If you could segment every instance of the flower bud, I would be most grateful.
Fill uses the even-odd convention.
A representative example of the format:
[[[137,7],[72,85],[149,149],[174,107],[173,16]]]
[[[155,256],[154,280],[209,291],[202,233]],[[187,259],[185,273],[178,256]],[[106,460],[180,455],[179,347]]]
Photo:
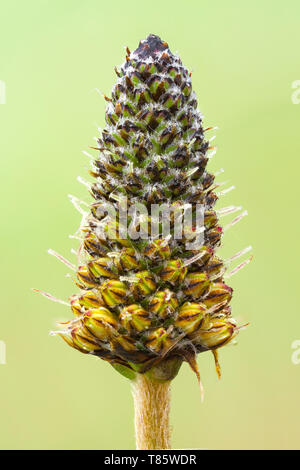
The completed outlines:
[[[149,304],[149,310],[163,319],[167,318],[169,316],[174,315],[176,310],[178,306],[178,301],[176,296],[173,292],[168,289],[164,289],[166,290],[157,292],[151,300]]]
[[[116,270],[111,259],[108,257],[103,257],[92,261],[88,263],[88,268],[94,277],[97,278],[101,277],[117,278],[117,273],[115,272]]]
[[[92,290],[88,291],[77,298],[78,303],[82,306],[88,309],[93,308],[97,308],[105,305],[103,300],[98,292],[97,293]]]
[[[98,282],[97,281],[94,277],[89,270],[87,266],[79,266],[77,273],[77,276],[78,280],[83,284],[79,284],[79,288],[87,289],[98,286]]]
[[[216,311],[223,307],[231,301],[233,289],[225,284],[221,282],[215,282],[211,284],[210,291],[203,301],[203,304],[211,311]]]
[[[131,270],[138,269],[140,268],[140,264],[137,258],[135,250],[132,248],[124,248],[117,254],[119,255],[115,257],[114,256],[113,261],[118,270],[121,271]]]
[[[200,346],[206,349],[214,349],[223,346],[233,339],[237,335],[238,331],[233,321],[227,319],[211,318],[206,320],[201,327],[192,337],[193,342],[198,346]]]
[[[170,249],[169,245],[167,241],[163,239],[158,239],[149,243],[146,247],[144,253],[144,255],[152,260],[166,259],[170,257]]]
[[[82,349],[75,345],[74,341],[73,341],[72,337],[69,332],[63,332],[59,331],[61,332],[56,332],[56,334],[64,340],[67,344],[73,348],[78,350],[83,353],[88,353],[88,351],[84,349]]]
[[[114,280],[104,281],[100,287],[101,294],[107,306],[114,307],[119,304],[124,302],[127,293],[127,289],[126,285],[122,281]]]
[[[163,328],[158,328],[148,333],[144,345],[149,349],[157,354],[163,354],[167,351],[172,347],[173,341],[169,336],[169,332]]]
[[[119,223],[113,220],[108,220],[105,225],[104,228],[104,232],[107,240],[117,241],[120,244],[125,247],[130,247],[131,243],[127,238],[124,239],[120,238],[120,228]]]
[[[190,302],[186,302],[180,307],[177,318],[175,322],[175,326],[183,330],[187,334],[195,332],[201,325],[203,319],[207,311],[204,305],[199,303]]]
[[[216,212],[212,210],[206,210],[204,214],[204,224],[206,229],[209,229],[213,227],[217,224],[218,220]]]
[[[220,245],[222,233],[222,229],[220,226],[216,226],[210,229],[205,232],[205,240],[206,244],[209,244],[210,246],[215,248],[216,247]]]
[[[152,274],[148,271],[141,271],[135,274],[136,280],[136,282],[132,283],[132,291],[135,296],[145,296],[151,294],[156,288],[156,286],[154,278]]]
[[[123,309],[120,314],[120,323],[126,330],[131,331],[131,330],[135,331],[142,331],[147,329],[151,326],[151,321],[147,312],[139,305],[134,304],[129,306],[128,306]]]
[[[176,260],[170,260],[165,266],[161,272],[160,275],[163,281],[167,281],[171,283],[171,284],[175,284],[183,281],[187,273],[187,267],[184,265],[183,260],[178,259]]]
[[[92,308],[97,308],[105,305],[105,304],[99,293],[92,290],[87,290],[84,294],[80,295],[75,295],[70,298],[70,302],[71,308],[75,316],[79,316],[86,312],[84,310]]]
[[[110,343],[113,352],[114,352],[123,359],[132,363],[135,364],[143,363],[149,359],[149,353],[142,351],[137,345],[135,340],[129,336],[123,335],[118,335],[111,340]]]
[[[77,298],[72,300],[71,299],[70,305],[71,303],[71,309],[74,315],[76,316],[80,316],[82,315],[84,310],[83,310],[82,306],[78,300]]]
[[[88,353],[92,353],[102,349],[95,337],[91,335],[85,327],[76,327],[72,329],[71,333],[74,344],[76,347],[78,349]]]
[[[115,333],[118,328],[118,323],[112,313],[108,309],[104,307],[99,307],[101,308],[89,310],[83,317],[82,321],[88,331],[98,339],[102,341],[105,341]]]
[[[101,256],[105,255],[108,250],[108,246],[107,248],[106,243],[104,240],[99,240],[94,233],[90,233],[85,237],[84,242],[84,247],[87,252],[88,253],[92,256]]]
[[[202,267],[207,263],[211,257],[213,253],[212,249],[206,246],[202,246],[199,250],[195,250],[194,255],[195,256],[201,254],[201,255],[197,260],[193,262],[193,267],[201,268]]]
[[[205,271],[206,271],[211,281],[212,280],[217,279],[221,277],[225,272],[226,269],[224,264],[222,260],[218,257],[217,256],[213,256],[206,265],[205,267]]]
[[[246,253],[248,248],[237,253],[224,262],[216,256],[216,248],[221,244],[222,230],[217,217],[235,212],[238,208],[232,205],[216,212],[214,207],[219,195],[225,194],[229,189],[216,193],[215,176],[206,169],[209,158],[208,150],[213,148],[202,124],[201,114],[197,110],[197,99],[192,89],[191,76],[177,55],[172,54],[167,44],[152,34],[132,53],[127,49],[126,61],[121,68],[111,96],[104,99],[108,102],[105,116],[106,124],[97,139],[97,151],[90,174],[97,180],[87,185],[95,201],[81,208],[83,202],[71,196],[71,200],[84,218],[77,233],[84,237],[77,253],[82,266],[78,267],[76,280],[81,292],[69,300],[75,318],[63,324],[66,332],[58,332],[70,346],[85,353],[91,353],[109,362],[121,373],[134,380],[137,372],[156,381],[172,380],[183,361],[188,362],[200,381],[195,354],[209,350],[213,351],[218,371],[217,349],[231,340],[239,330],[231,318],[230,300],[233,292],[224,282],[225,266]],[[229,277],[250,261],[246,260],[228,273]],[[42,291],[44,296],[62,304],[66,302]],[[59,255],[57,257],[73,270],[74,265]],[[225,229],[235,224],[245,213],[237,216]]]
[[[190,296],[195,299],[198,299],[208,291],[210,284],[208,277],[206,273],[196,272],[194,273],[190,273],[186,276],[185,283],[187,287],[184,289],[184,293],[189,296]]]

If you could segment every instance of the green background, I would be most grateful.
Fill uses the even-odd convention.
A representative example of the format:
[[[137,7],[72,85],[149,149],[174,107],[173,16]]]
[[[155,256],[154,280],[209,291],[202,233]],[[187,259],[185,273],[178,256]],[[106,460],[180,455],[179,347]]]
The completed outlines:
[[[299,424],[300,420],[299,400],[300,366],[292,363],[292,342],[300,338],[299,299],[299,129],[300,105],[292,104],[292,82],[300,78],[299,59],[299,1],[242,1],[154,0],[150,2],[82,0],[1,1],[0,7],[0,79],[6,82],[6,104],[0,106],[1,204],[1,315],[0,338],[7,346],[7,365],[0,365],[0,448],[45,449],[134,449],[133,412],[130,384],[103,361],[80,354],[48,334],[57,321],[71,317],[68,308],[48,301],[29,290],[38,287],[64,299],[77,291],[71,279],[65,277],[67,269],[46,253],[50,247],[71,259],[70,249],[78,245],[67,237],[76,230],[81,218],[68,201],[67,194],[72,193],[90,202],[86,188],[76,181],[77,174],[87,178],[88,158],[80,153],[93,144],[99,127],[104,125],[105,102],[95,88],[109,94],[115,79],[113,68],[124,61],[126,44],[132,50],[150,33],[159,34],[193,71],[193,83],[206,126],[217,125],[218,152],[211,162],[210,169],[225,168],[225,173],[217,178],[236,185],[236,189],[221,200],[218,207],[236,204],[248,209],[250,215],[224,235],[224,257],[252,244],[254,261],[230,281],[234,288],[233,313],[240,323],[250,321],[249,327],[238,336],[238,344],[220,350],[223,378],[218,382],[211,354],[200,355],[198,362],[205,389],[205,402],[201,404],[199,389],[194,375],[185,364],[172,386],[173,447],[178,448],[264,448],[300,448]]]

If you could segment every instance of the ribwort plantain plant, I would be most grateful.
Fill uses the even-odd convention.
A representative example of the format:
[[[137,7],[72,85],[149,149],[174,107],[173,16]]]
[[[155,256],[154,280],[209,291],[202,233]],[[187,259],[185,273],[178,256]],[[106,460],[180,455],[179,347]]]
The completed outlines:
[[[91,174],[96,181],[89,187],[94,200],[87,212],[81,208],[81,202],[72,197],[73,204],[82,212],[83,217],[78,234],[81,239],[76,283],[81,292],[70,298],[70,305],[75,318],[66,324],[63,330],[56,332],[70,346],[83,353],[95,355],[108,362],[119,372],[133,382],[137,449],[170,449],[169,413],[170,401],[170,384],[178,372],[183,362],[187,362],[200,380],[196,357],[201,352],[212,351],[217,372],[220,377],[218,350],[234,339],[240,330],[231,315],[232,290],[224,280],[250,261],[250,257],[227,274],[228,264],[216,255],[223,232],[218,218],[240,209],[232,206],[216,211],[214,207],[218,198],[215,176],[207,171],[207,163],[214,150],[205,134],[212,128],[204,129],[195,94],[192,89],[191,76],[178,57],[169,50],[168,44],[155,35],[149,35],[132,54],[127,48],[126,61],[116,73],[118,77],[110,97],[105,97],[107,104],[105,116],[106,126],[97,142],[97,155],[92,164]],[[149,209],[163,204],[169,208],[169,234],[164,231],[164,220],[149,213]],[[181,221],[188,206],[191,210],[193,220],[189,231],[184,224],[182,237],[175,236],[176,222]],[[196,205],[203,209],[202,227],[195,226]],[[232,256],[231,261],[246,253],[250,247]],[[156,235],[147,235],[156,221]],[[122,212],[126,204],[128,216],[125,222]],[[243,212],[233,220],[232,225],[243,217]],[[140,214],[137,208],[144,207],[147,211]],[[62,257],[52,252],[71,267]],[[125,231],[130,224],[132,232]]]

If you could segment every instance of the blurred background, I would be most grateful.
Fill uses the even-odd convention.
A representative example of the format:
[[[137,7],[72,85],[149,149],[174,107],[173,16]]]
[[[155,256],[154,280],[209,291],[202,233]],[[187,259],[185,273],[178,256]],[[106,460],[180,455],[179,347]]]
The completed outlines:
[[[299,151],[300,93],[291,87],[300,79],[299,54],[299,1],[241,1],[153,0],[145,5],[138,1],[60,0],[1,1],[0,26],[0,75],[2,95],[0,110],[1,200],[1,308],[0,339],[6,346],[6,364],[0,364],[0,449],[134,449],[133,410],[130,383],[105,362],[80,354],[49,334],[56,321],[71,318],[68,307],[51,302],[31,291],[30,287],[37,287],[65,299],[77,291],[64,266],[46,253],[50,247],[75,262],[70,250],[78,244],[69,238],[81,221],[66,195],[74,194],[88,203],[91,199],[86,188],[75,181],[78,175],[88,178],[89,159],[80,152],[91,146],[104,123],[105,102],[95,88],[108,95],[116,78],[113,68],[125,60],[124,45],[133,50],[150,32],[160,35],[193,73],[193,84],[206,127],[216,124],[218,151],[210,163],[210,170],[226,169],[217,179],[237,187],[219,202],[219,207],[235,204],[249,210],[249,215],[225,234],[221,254],[227,257],[251,244],[254,252],[254,261],[230,280],[234,290],[233,313],[240,323],[250,322],[250,326],[239,334],[238,344],[220,350],[223,379],[218,382],[211,354],[198,355],[198,362],[205,389],[205,400],[202,405],[196,378],[185,364],[172,386],[173,448],[242,449],[300,449],[299,422],[300,355],[291,345],[300,338],[299,285]]]

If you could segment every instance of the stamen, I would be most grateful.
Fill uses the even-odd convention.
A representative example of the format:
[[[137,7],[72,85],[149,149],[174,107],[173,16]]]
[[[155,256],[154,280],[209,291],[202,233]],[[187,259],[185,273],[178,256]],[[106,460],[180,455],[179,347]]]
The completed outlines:
[[[235,187],[233,184],[232,186],[224,190],[217,193],[217,196],[222,196],[228,193],[234,189],[235,189]]]
[[[57,336],[64,335],[64,336],[66,335],[70,337],[70,335],[68,331],[69,330],[61,330],[53,331],[53,330],[49,332],[49,335],[52,336]]]
[[[77,177],[77,181],[85,186],[89,189],[91,188],[91,183],[90,183],[82,178],[83,177],[79,176]],[[82,203],[84,204],[83,200]]]
[[[78,236],[74,234],[72,235],[73,234],[69,235],[70,240],[71,239],[75,239],[81,241],[84,239],[82,237],[78,237]]]
[[[223,217],[229,214],[235,213],[236,212],[242,209],[242,206],[229,206],[224,208],[223,208],[216,211],[218,213],[219,217]]]
[[[65,334],[69,329],[72,329],[74,324],[76,325],[78,323],[83,319],[85,315],[83,314],[71,320],[64,322],[57,322],[57,325],[68,325],[67,328],[67,330],[65,330]]]
[[[82,242],[77,250],[76,250],[72,248],[70,251],[71,251],[71,253],[77,257],[77,261],[78,265],[79,265],[83,264],[82,260],[81,260],[83,252],[83,246]]]
[[[100,92],[102,91],[97,88],[94,88],[93,91],[97,91],[98,94],[103,98],[105,96],[103,92]]]
[[[248,259],[243,262],[236,267],[226,275],[223,277],[227,279],[231,277],[243,268],[252,261],[253,257],[253,255],[251,255]]]
[[[89,207],[88,204],[83,201],[80,200],[76,197],[70,194],[68,196],[71,202],[78,212],[83,216],[87,216],[89,214],[83,210],[80,206],[80,204],[81,204],[85,205]]]
[[[199,253],[193,257],[186,260],[183,265],[184,266],[186,267],[198,260],[202,258],[205,254],[205,252],[204,251]]]
[[[223,228],[224,232],[233,226],[237,223],[243,218],[248,215],[248,211],[247,210],[245,211],[234,219],[227,225]]]
[[[93,160],[94,160],[94,157],[86,151],[83,150],[82,153],[89,158]]]
[[[251,252],[252,246],[249,246],[247,247],[233,255],[233,256],[227,259],[226,262],[229,263],[235,259],[236,259],[249,252],[250,250]]]
[[[244,329],[248,326],[249,326],[250,323],[249,322],[245,324],[240,326],[240,327],[235,328],[240,331]]]
[[[48,252],[49,254],[54,256],[60,261],[68,267],[74,271],[76,271],[76,269],[74,265],[62,256],[53,250],[51,249],[49,249]]]
[[[215,177],[216,177],[225,172],[226,171],[222,168],[215,173]]]
[[[32,288],[33,291],[38,293],[52,301],[65,305],[69,307],[70,307],[70,303],[64,301],[55,297],[50,294],[35,288]]]
[[[207,153],[207,158],[210,159],[215,155],[217,151],[217,147],[208,147],[209,149],[213,149],[213,151],[208,154]]]

